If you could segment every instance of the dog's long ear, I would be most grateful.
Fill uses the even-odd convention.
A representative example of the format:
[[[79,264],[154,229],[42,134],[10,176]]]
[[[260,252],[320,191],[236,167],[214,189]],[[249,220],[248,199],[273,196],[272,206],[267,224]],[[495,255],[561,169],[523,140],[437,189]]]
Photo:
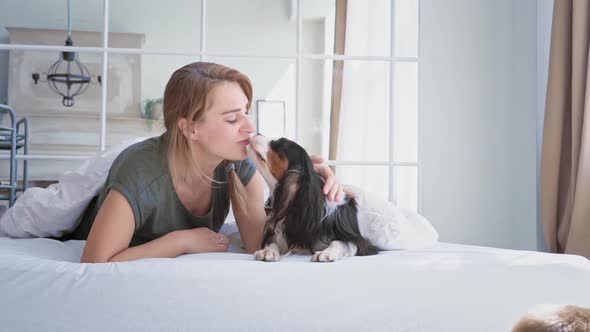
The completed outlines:
[[[299,176],[297,172],[289,171],[283,176],[280,182],[278,182],[273,192],[272,207],[272,213],[271,218],[273,218],[275,223],[278,221],[286,218],[293,203],[295,196],[299,189]]]
[[[302,207],[305,212],[305,218],[301,217],[301,220],[312,220],[319,221],[319,219],[316,220],[313,218],[318,214],[320,219],[324,208],[325,200],[322,189],[323,185],[323,181],[319,175],[315,171],[312,161],[303,148],[301,148],[302,154],[300,157],[300,164],[297,173],[299,177],[299,189],[295,195],[294,202],[298,207]]]
[[[270,171],[278,181],[272,193],[272,217],[276,221],[283,220],[291,213],[290,209],[293,205],[295,198],[300,190],[302,175],[308,175],[313,166],[310,159],[304,149],[296,143],[284,138],[269,142],[269,147],[274,153],[273,164],[279,166],[275,172]]]
[[[286,217],[285,227],[284,231],[288,239],[291,239],[293,245],[309,248],[313,247],[318,239],[319,231],[319,223],[324,212],[325,198],[322,191],[322,180],[315,171],[309,156],[306,154],[300,158],[304,162],[300,164],[301,168],[296,171],[292,171],[291,176],[298,176],[298,189],[294,196],[290,209]]]
[[[299,187],[299,177],[294,172],[288,172],[283,177],[280,182],[277,183],[272,194],[272,198],[270,201],[271,207],[267,212],[267,219],[265,225],[265,230],[263,238],[262,247],[270,241],[275,234],[274,230],[278,222],[282,220],[285,220],[291,209],[295,195]]]

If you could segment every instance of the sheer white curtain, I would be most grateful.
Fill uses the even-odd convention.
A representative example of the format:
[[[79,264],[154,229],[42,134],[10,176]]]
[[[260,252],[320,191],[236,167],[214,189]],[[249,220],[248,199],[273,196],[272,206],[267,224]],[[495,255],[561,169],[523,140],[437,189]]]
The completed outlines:
[[[388,161],[389,153],[389,134],[390,64],[385,61],[368,61],[346,60],[343,65],[342,74],[342,85],[337,151],[337,159],[348,161]],[[345,40],[345,55],[377,55],[382,56],[390,54],[390,26],[391,0],[356,1],[348,0],[347,5]],[[342,182],[358,185],[365,189],[386,197],[388,192],[388,166],[336,166],[337,173]]]

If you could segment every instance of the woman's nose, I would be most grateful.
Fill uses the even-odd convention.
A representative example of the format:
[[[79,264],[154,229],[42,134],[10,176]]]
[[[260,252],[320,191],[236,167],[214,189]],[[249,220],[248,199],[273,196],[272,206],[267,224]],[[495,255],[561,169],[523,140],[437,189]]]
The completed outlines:
[[[242,129],[244,131],[251,133],[255,132],[255,127],[252,120],[251,120],[249,116],[248,118],[247,116],[246,121]]]

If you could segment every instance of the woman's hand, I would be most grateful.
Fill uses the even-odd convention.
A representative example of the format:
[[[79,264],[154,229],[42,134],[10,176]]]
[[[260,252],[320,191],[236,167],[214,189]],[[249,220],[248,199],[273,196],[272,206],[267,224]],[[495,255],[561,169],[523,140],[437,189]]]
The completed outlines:
[[[343,187],[343,185],[337,182],[335,175],[331,169],[331,168],[323,164],[324,158],[320,156],[316,155],[311,155],[310,157],[314,165],[315,171],[325,180],[323,191],[327,196],[328,200],[340,202],[344,197],[345,192],[349,197],[357,197],[354,193],[347,189]]]
[[[212,252],[224,252],[228,250],[229,246],[229,239],[226,235],[215,232],[205,227],[186,230],[176,231],[180,241],[182,241],[185,253],[188,254]]]

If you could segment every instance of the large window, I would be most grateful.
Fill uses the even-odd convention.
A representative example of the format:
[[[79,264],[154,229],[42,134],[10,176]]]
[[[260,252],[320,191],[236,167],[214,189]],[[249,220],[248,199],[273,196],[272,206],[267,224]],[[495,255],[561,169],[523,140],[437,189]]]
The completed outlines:
[[[334,168],[341,182],[355,185],[389,198],[410,209],[420,210],[419,97],[419,54],[418,39],[419,0],[177,0],[166,2],[134,0],[70,0],[70,18],[71,34],[79,59],[89,70],[93,81],[84,93],[76,97],[74,106],[66,107],[44,80],[49,68],[68,47],[63,46],[67,35],[67,0],[8,0],[0,2],[0,99],[14,107],[19,116],[27,116],[31,124],[31,179],[51,180],[88,156],[128,139],[157,135],[164,131],[161,115],[145,111],[158,102],[168,79],[176,68],[193,61],[213,61],[239,69],[251,78],[254,88],[253,110],[261,129],[297,140],[311,153],[323,155]],[[32,78],[33,72],[41,75],[36,84]]]

